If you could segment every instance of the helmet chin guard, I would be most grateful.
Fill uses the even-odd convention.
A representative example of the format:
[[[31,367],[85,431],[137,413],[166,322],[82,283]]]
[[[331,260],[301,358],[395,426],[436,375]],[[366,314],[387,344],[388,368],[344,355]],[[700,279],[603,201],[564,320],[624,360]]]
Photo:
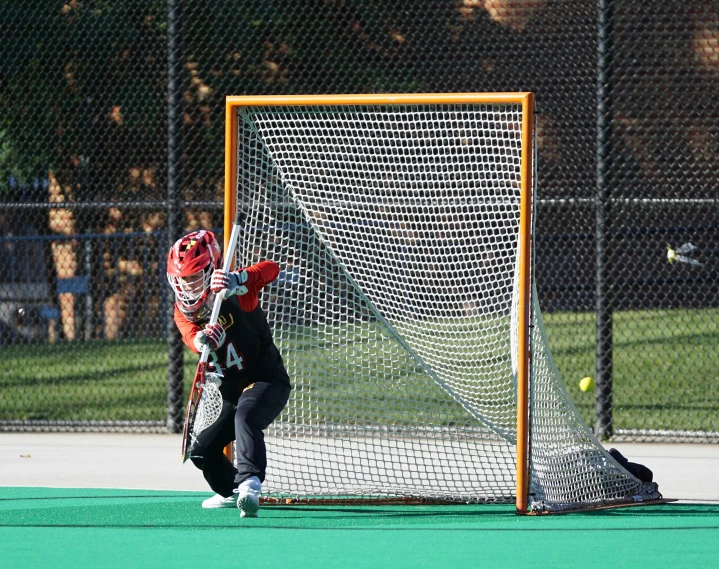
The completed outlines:
[[[188,321],[195,323],[209,320],[215,296],[213,292],[209,292],[201,303],[194,308],[188,308],[178,301],[177,306],[181,313],[186,317]]]

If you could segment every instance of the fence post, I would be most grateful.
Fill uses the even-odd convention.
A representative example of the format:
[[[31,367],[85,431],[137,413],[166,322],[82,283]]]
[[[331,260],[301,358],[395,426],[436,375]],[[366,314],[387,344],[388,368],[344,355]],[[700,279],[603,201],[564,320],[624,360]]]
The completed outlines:
[[[611,242],[612,154],[613,82],[613,0],[598,0],[597,84],[596,213],[596,358],[595,426],[594,431],[598,438],[609,438],[613,432],[612,406],[613,356],[613,275]]]
[[[182,144],[182,71],[183,67],[182,46],[182,0],[168,0],[168,185],[167,208],[168,249],[181,235],[183,226],[182,221],[183,153]],[[181,336],[173,321],[174,295],[169,287],[165,287],[172,299],[168,304],[168,389],[167,400],[168,404],[167,425],[170,432],[181,432],[183,420],[183,346]]]
[[[84,243],[85,265],[85,276],[87,284],[87,288],[85,296],[85,310],[84,333],[85,341],[90,341],[93,336],[93,329],[94,325],[93,314],[93,297],[92,274],[92,264],[93,260],[92,243],[91,238],[86,238]]]

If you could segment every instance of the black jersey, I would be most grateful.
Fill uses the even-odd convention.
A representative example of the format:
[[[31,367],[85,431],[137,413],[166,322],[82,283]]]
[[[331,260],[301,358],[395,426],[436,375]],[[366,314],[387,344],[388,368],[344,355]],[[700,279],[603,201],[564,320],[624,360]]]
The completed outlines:
[[[232,398],[239,396],[247,386],[257,381],[289,383],[289,378],[279,351],[274,343],[268,321],[258,301],[258,295],[262,288],[274,280],[280,271],[278,265],[270,261],[264,261],[245,269],[248,275],[245,285],[248,289],[247,293],[241,296],[232,296],[222,302],[218,322],[225,329],[226,337],[225,341],[219,349],[210,353],[209,363],[223,376],[221,391],[225,397]],[[195,352],[194,338],[207,322],[191,322],[176,306],[174,319],[182,335],[184,342]]]
[[[218,321],[226,331],[226,341],[216,352],[210,352],[210,361],[223,374],[223,384],[220,391],[229,396],[240,394],[246,386],[256,381],[281,382],[289,384],[289,379],[281,356],[273,340],[271,331],[264,312],[259,304],[250,312],[244,311],[237,298],[233,296],[223,302]]]

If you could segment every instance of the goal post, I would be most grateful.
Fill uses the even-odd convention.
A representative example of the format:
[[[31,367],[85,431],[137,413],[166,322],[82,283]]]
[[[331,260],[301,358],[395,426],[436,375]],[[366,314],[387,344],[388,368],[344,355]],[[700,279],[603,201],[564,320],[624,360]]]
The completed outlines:
[[[566,510],[628,503],[657,497],[611,459],[583,423],[562,384],[547,343],[533,286],[534,106],[532,93],[466,93],[227,97],[226,109],[225,236],[237,211],[244,213],[245,225],[239,239],[236,267],[270,258],[281,264],[280,278],[264,291],[261,300],[294,386],[288,407],[267,432],[269,464],[265,489],[269,498],[283,502],[312,500],[514,502],[518,513]]]

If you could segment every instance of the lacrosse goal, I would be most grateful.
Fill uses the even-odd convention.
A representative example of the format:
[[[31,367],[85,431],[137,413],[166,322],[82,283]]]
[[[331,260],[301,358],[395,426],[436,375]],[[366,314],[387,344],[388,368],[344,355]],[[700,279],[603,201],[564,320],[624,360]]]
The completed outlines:
[[[226,112],[226,235],[237,210],[245,215],[237,246],[236,267],[272,258],[283,270],[261,299],[294,386],[288,407],[267,432],[269,467],[264,490],[269,499],[284,502],[312,500],[515,502],[518,513],[574,509],[630,503],[659,497],[616,464],[584,425],[565,390],[551,356],[532,283],[533,269],[534,114],[532,93],[228,97]]]

